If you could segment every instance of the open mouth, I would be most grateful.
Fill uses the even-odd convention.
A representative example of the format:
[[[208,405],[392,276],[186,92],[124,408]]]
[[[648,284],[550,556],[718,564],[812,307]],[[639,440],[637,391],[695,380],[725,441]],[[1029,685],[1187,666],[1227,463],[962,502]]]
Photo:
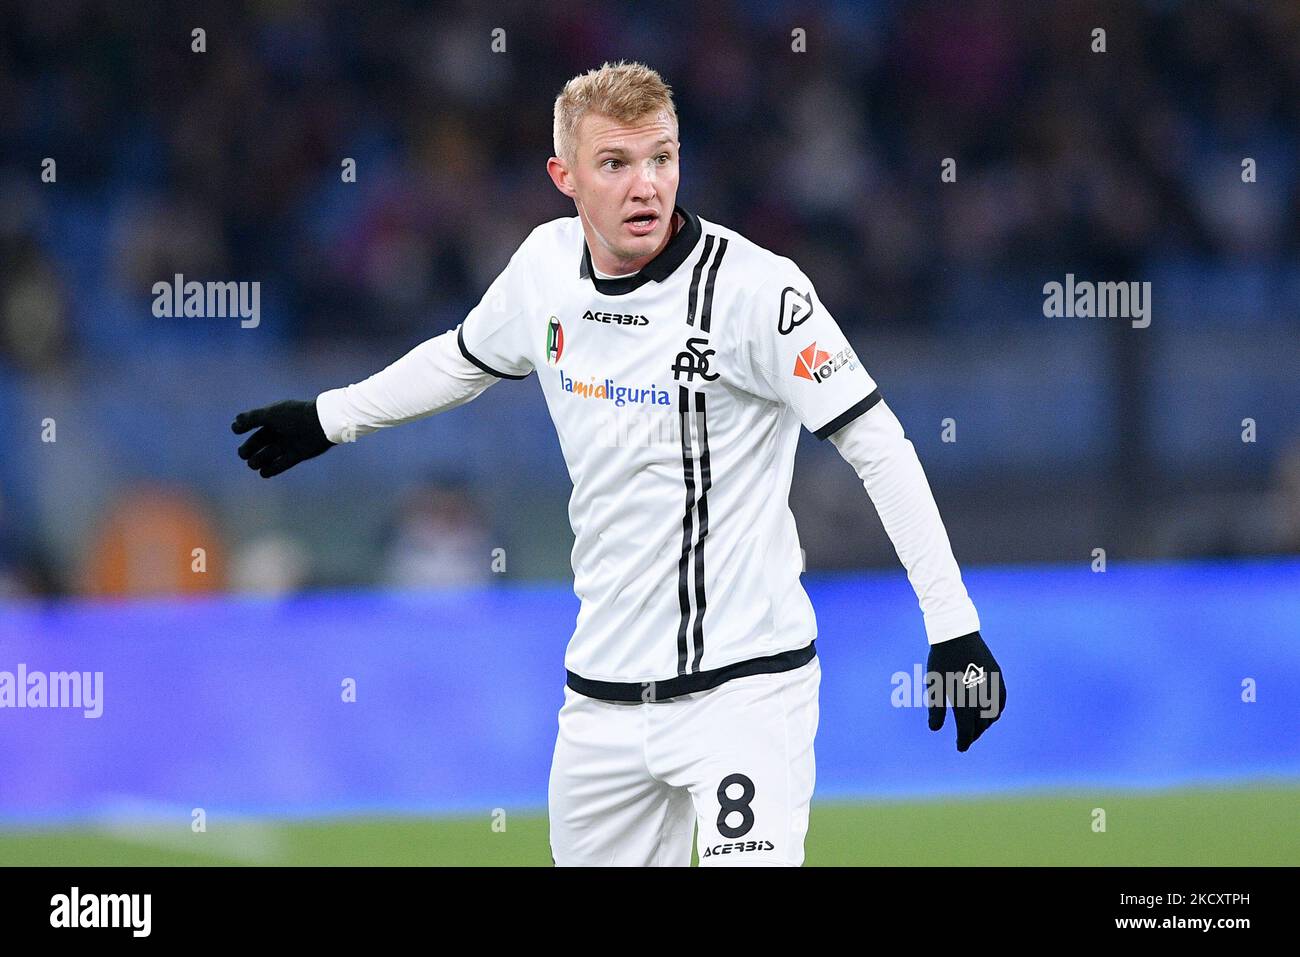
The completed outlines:
[[[633,232],[640,233],[651,232],[657,223],[659,217],[654,212],[637,214],[626,219],[625,223]]]

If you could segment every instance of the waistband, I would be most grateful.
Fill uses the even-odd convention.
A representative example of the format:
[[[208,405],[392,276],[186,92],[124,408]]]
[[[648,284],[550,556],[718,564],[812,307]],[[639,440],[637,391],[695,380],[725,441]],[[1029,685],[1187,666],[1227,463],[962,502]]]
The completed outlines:
[[[617,682],[588,679],[566,670],[568,687],[579,694],[603,700],[625,702],[660,701],[714,688],[733,679],[752,675],[784,672],[796,669],[811,661],[816,655],[814,640],[804,647],[735,663],[718,668],[682,675],[659,681],[637,682]]]

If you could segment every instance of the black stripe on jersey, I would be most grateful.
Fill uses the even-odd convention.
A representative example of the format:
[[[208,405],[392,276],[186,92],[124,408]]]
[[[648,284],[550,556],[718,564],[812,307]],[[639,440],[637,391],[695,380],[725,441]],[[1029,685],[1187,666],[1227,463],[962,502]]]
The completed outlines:
[[[686,488],[686,499],[683,520],[683,535],[679,566],[678,590],[681,615],[678,634],[678,675],[685,675],[688,670],[691,605],[691,591],[690,562],[695,549],[692,542],[694,531],[695,505],[695,472],[692,451],[690,421],[691,417],[690,392],[685,386],[680,386],[678,407],[682,434],[683,477]],[[713,248],[714,235],[706,235],[702,253],[693,270],[688,295],[687,324],[693,326],[701,276]],[[702,640],[702,623],[697,620],[696,627],[697,638],[695,643],[698,647]],[[697,586],[698,593],[703,596],[702,577]]]
[[[457,327],[457,340],[458,346],[463,356],[481,370],[503,379],[521,380],[528,378],[528,375],[514,375],[501,372],[496,370],[482,362],[470,353],[464,341],[463,324]]]
[[[704,265],[707,261],[710,255],[714,239],[713,235],[709,234],[705,238],[705,242],[702,253],[694,268],[689,290],[687,320],[688,325],[694,325],[697,297],[700,280]]]
[[[687,674],[688,648],[687,640],[691,613],[690,597],[689,562],[691,557],[695,507],[695,484],[691,442],[689,392],[685,386],[679,386],[679,415],[681,420],[683,473],[686,490],[686,500],[683,521],[683,535],[679,566],[678,590],[681,615],[678,636],[678,675]]]
[[[710,330],[711,312],[715,284],[719,267],[727,246],[727,239],[720,237],[718,241],[717,253],[710,267],[706,285],[700,319],[700,328],[702,332],[707,334]]]
[[[707,492],[711,486],[711,472],[708,446],[705,393],[695,392],[694,411],[691,406],[691,391],[683,385],[679,389],[679,413],[681,418],[684,480],[687,489],[686,512],[683,521],[682,553],[679,562],[679,602],[681,613],[678,636],[678,673],[683,676],[693,669],[698,673],[704,650],[703,620],[707,605],[705,582],[704,543],[708,530]],[[696,311],[705,264],[710,263],[701,306],[699,328],[702,333],[709,333],[713,295],[718,270],[727,244],[727,239],[707,234],[702,252],[694,268],[688,294],[687,325],[696,325]],[[700,448],[692,450],[691,427],[693,418]],[[697,493],[695,462],[700,462],[700,479]],[[692,628],[692,597],[694,609],[694,620]]]
[[[881,401],[880,389],[876,388],[872,393],[860,400],[851,407],[814,432],[815,437],[824,440],[847,425]]]
[[[568,687],[578,693],[596,699],[621,702],[663,701],[683,695],[711,689],[736,678],[757,674],[780,673],[794,670],[810,662],[816,656],[815,639],[805,647],[782,652],[761,658],[751,659],[718,668],[655,682],[617,682],[588,679],[566,670]]]
[[[695,392],[696,423],[699,441],[700,485],[697,502],[698,528],[694,550],[694,566],[696,613],[694,629],[694,669],[698,673],[703,653],[703,620],[706,608],[704,550],[704,542],[708,532],[708,518],[707,495],[711,485],[710,459],[706,419],[705,392]]]

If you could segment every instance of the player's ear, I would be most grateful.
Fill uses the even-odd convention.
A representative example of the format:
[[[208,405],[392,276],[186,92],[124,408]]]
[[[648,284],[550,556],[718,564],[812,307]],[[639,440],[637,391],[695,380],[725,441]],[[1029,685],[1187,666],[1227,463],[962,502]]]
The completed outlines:
[[[576,191],[570,181],[571,177],[563,160],[553,155],[547,162],[547,171],[557,189],[566,196],[572,198],[576,197]]]

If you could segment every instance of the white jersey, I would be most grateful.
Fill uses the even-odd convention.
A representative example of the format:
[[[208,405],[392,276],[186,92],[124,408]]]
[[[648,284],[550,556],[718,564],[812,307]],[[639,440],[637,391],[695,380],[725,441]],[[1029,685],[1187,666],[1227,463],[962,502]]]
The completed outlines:
[[[574,589],[582,604],[566,657],[570,688],[595,697],[636,701],[648,692],[659,699],[702,690],[742,675],[793,669],[812,658],[817,629],[813,608],[801,584],[802,554],[788,499],[800,427],[825,438],[876,405],[881,394],[810,282],[793,262],[678,206],[684,222],[660,254],[634,276],[604,280],[594,273],[579,217],[557,219],[535,228],[457,331],[458,348],[476,367],[502,378],[538,377],[573,481],[569,518],[576,538],[572,554]]]

